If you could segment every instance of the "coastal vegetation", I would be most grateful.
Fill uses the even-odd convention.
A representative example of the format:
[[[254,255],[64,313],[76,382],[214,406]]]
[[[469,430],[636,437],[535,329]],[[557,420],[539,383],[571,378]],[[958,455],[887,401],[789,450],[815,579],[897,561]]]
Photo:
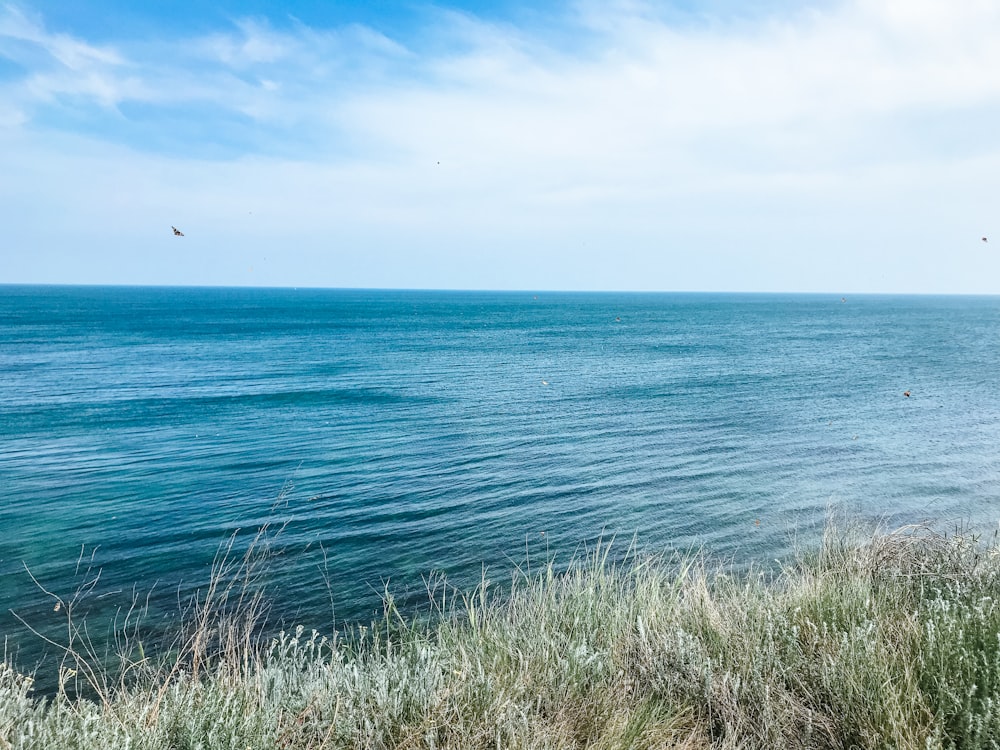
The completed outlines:
[[[381,620],[331,637],[296,629],[273,638],[259,638],[265,609],[251,557],[220,556],[212,584],[196,601],[181,638],[156,655],[146,654],[137,621],[124,618],[113,659],[98,658],[83,626],[69,623],[57,688],[51,696],[35,696],[31,679],[7,664],[0,667],[0,748],[297,750],[331,748],[539,748],[994,748],[1000,746],[1000,560],[998,542],[969,533],[941,534],[923,526],[861,534],[829,525],[819,546],[775,567],[727,568],[700,554],[652,557],[602,543],[568,564],[522,565],[511,578],[493,584],[485,572],[479,586],[458,593],[440,579],[428,579],[428,606],[421,614],[403,614],[388,591]]]

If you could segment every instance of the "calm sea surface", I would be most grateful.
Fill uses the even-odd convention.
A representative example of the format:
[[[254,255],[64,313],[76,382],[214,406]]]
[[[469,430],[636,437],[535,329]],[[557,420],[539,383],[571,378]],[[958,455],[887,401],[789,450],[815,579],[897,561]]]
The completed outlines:
[[[320,630],[372,616],[385,581],[400,593],[419,591],[423,574],[440,570],[459,584],[477,579],[484,563],[497,572],[538,552],[564,560],[603,533],[654,551],[703,545],[714,554],[739,561],[770,560],[816,538],[829,507],[860,517],[995,527],[1000,510],[1000,298],[648,294],[494,293],[7,286],[0,292],[0,632],[16,635],[23,661],[34,654],[9,608],[44,630],[62,617],[27,574],[63,597],[84,579],[77,559],[102,572],[88,605],[103,616],[151,589],[150,618],[171,618],[185,594],[204,584],[218,548],[235,530],[285,524],[267,572],[276,613]]]

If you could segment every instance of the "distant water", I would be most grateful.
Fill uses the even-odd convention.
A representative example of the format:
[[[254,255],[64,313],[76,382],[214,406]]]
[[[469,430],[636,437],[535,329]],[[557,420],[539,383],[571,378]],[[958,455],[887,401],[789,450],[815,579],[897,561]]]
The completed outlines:
[[[83,579],[77,560],[102,572],[89,602],[103,616],[152,587],[151,618],[173,618],[180,596],[205,583],[213,555],[233,530],[287,522],[268,573],[276,613],[329,632],[335,622],[367,620],[378,606],[378,590],[420,591],[421,575],[440,570],[460,584],[477,578],[484,563],[499,572],[541,550],[564,560],[603,533],[657,550],[698,546],[735,561],[770,560],[816,538],[828,508],[892,522],[995,525],[1000,504],[1000,298],[678,294],[495,293],[0,286],[0,633],[23,634],[8,609],[45,629],[62,617],[26,574],[63,596]],[[21,660],[36,653],[20,638]]]

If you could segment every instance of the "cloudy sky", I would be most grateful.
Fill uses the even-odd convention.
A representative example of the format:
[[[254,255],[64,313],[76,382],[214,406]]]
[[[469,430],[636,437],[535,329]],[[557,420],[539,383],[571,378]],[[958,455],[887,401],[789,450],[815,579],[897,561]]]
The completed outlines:
[[[715,0],[537,2],[298,0],[138,3],[133,0],[0,2],[0,283],[81,283],[429,288],[969,293],[1000,293],[1000,4],[994,0],[819,0],[815,2]]]

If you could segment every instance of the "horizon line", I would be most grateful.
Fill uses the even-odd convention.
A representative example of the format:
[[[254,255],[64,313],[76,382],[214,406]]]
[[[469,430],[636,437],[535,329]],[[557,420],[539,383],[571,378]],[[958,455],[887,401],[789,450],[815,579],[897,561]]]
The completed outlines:
[[[354,292],[469,293],[500,294],[550,294],[559,295],[584,294],[687,295],[804,296],[867,297],[1000,297],[1000,292],[991,293],[977,292],[921,292],[758,290],[703,289],[697,290],[671,289],[648,290],[630,289],[553,289],[531,288],[468,288],[446,287],[346,287],[303,285],[194,284],[160,284],[115,282],[93,283],[43,282],[0,282],[0,288],[19,287],[102,289],[110,288],[123,289],[188,289],[192,290],[331,291]]]

